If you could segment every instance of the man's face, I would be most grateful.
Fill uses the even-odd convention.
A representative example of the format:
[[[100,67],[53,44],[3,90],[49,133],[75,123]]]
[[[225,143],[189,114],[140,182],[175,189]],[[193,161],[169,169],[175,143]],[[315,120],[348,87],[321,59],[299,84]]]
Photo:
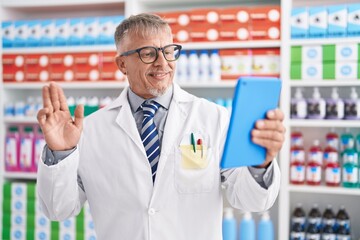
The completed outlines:
[[[118,57],[117,63],[121,71],[127,75],[130,87],[134,93],[146,99],[164,94],[166,90],[172,83],[175,70],[175,62],[168,62],[164,57],[163,53],[159,50],[157,59],[154,63],[148,64],[143,63],[139,57],[138,52],[127,56]],[[136,49],[147,46],[162,47],[173,43],[172,36],[168,31],[164,30],[159,32],[156,36],[150,36],[145,39],[143,37],[130,34],[123,39],[122,45],[120,48],[120,53],[127,51]]]

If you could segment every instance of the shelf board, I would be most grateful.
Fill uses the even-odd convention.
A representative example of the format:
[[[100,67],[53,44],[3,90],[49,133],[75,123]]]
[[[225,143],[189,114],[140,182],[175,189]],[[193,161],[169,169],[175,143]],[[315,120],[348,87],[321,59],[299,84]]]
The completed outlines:
[[[204,4],[207,5],[222,5],[220,6],[231,4],[231,5],[238,4],[253,4],[251,5],[264,3],[265,4],[280,4],[280,0],[255,0],[257,1],[251,0],[224,0],[220,1],[216,0],[184,0],[180,1],[176,0],[150,0],[152,1],[146,0],[141,0],[139,1],[142,5],[154,7],[173,6],[189,6],[187,5],[194,6],[199,5],[204,6]]]
[[[298,80],[290,80],[290,86],[293,87],[317,87],[315,86],[322,87],[341,87],[356,86],[360,86],[360,80],[351,80],[346,81],[336,80],[318,80],[314,81],[302,80],[296,81]]]
[[[5,172],[4,174],[4,178],[9,179],[21,179],[32,180],[36,180],[37,176],[37,174],[32,172]]]
[[[2,53],[5,54],[31,54],[52,53],[80,53],[87,52],[85,53],[94,52],[116,52],[116,48],[114,44],[110,44],[106,45],[98,45],[76,46],[62,46],[40,47],[34,47],[12,48],[8,48],[2,49]]]
[[[28,1],[30,0],[2,0],[1,3],[2,7],[10,8],[14,8],[43,7],[52,7],[63,6],[67,6],[72,7],[70,6],[93,5],[102,5],[115,4],[117,5],[121,3],[122,4],[126,1],[124,0],[53,0],[49,1],[37,0]]]
[[[353,37],[349,38],[329,38],[311,39],[293,39],[290,41],[290,45],[293,46],[297,46],[302,45],[300,46],[309,45],[321,45],[332,44],[336,44],[343,43],[341,44],[350,43],[359,43],[360,41],[360,37]]]
[[[33,124],[37,123],[37,120],[35,116],[31,117],[25,117],[27,116],[21,117],[11,117],[5,116],[4,119],[4,123],[11,124]]]
[[[360,126],[360,121],[358,120],[331,120],[321,119],[317,120],[309,119],[304,119],[300,120],[296,119],[290,119],[289,123],[290,127],[328,127],[347,128],[345,127],[352,128],[359,128]]]
[[[360,196],[360,189],[356,188],[352,189],[353,188],[336,187],[318,186],[303,185],[299,186],[291,185],[289,187],[289,192],[306,193],[313,193],[326,194],[345,195],[353,195]]]
[[[221,49],[242,48],[269,48],[273,47],[275,48],[279,48],[281,44],[280,40],[260,40],[258,41],[234,41],[212,42],[203,42],[185,43],[181,44],[185,50],[189,50],[212,49]]]

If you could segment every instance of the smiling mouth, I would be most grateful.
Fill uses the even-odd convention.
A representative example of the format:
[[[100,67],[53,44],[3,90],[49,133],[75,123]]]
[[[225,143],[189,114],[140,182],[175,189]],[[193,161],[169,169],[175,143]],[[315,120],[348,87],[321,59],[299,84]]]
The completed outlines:
[[[165,72],[161,72],[163,73],[151,73],[149,74],[151,77],[160,78],[164,77],[169,73]]]

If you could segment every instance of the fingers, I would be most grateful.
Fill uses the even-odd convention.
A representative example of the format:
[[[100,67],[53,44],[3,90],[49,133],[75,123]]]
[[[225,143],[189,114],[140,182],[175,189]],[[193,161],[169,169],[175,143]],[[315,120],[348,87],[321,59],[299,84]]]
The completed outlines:
[[[256,122],[255,128],[259,130],[272,130],[277,131],[283,133],[285,133],[286,130],[282,122],[277,120],[260,120]]]
[[[74,123],[78,128],[78,129],[82,130],[82,125],[84,117],[84,106],[82,105],[78,105],[75,110],[74,115],[75,119],[74,117]]]
[[[60,102],[58,90],[59,87],[53,82],[51,83],[50,84],[50,99],[53,107],[53,111],[57,111],[60,110]]]
[[[257,138],[253,138],[252,140],[254,143],[259,145],[267,149],[267,153],[272,155],[275,156],[280,150],[282,146],[282,142],[272,140],[272,139]]]
[[[49,108],[44,108],[40,110],[39,110],[37,115],[37,119],[41,127],[45,125],[46,121],[46,115],[50,112]]]
[[[275,110],[271,110],[267,112],[267,118],[271,120],[276,120],[283,121],[284,119],[284,113],[279,109],[273,109]]]
[[[58,92],[60,106],[60,110],[66,111],[70,111],[69,110],[67,103],[67,100],[62,88],[60,87],[57,88]]]
[[[258,130],[254,129],[256,130],[252,130],[252,137],[255,138],[267,139],[279,142],[283,142],[284,140],[284,134],[280,132],[276,131],[268,130]]]
[[[43,106],[44,108],[48,108],[50,112],[53,112],[53,108],[52,103],[50,97],[50,90],[49,86],[44,86],[42,89],[43,102]]]

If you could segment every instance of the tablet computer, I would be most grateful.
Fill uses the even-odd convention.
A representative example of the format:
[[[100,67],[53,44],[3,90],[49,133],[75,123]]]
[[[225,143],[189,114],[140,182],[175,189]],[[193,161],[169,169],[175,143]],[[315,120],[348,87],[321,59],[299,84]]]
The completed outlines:
[[[267,111],[278,107],[279,100],[281,89],[281,82],[279,78],[261,77],[241,77],[238,81],[234,93],[232,111],[227,135],[220,166],[222,168],[231,168],[245,166],[261,165],[264,161],[266,156],[266,149],[252,142],[251,137],[251,132],[254,127],[257,120],[266,118]]]

